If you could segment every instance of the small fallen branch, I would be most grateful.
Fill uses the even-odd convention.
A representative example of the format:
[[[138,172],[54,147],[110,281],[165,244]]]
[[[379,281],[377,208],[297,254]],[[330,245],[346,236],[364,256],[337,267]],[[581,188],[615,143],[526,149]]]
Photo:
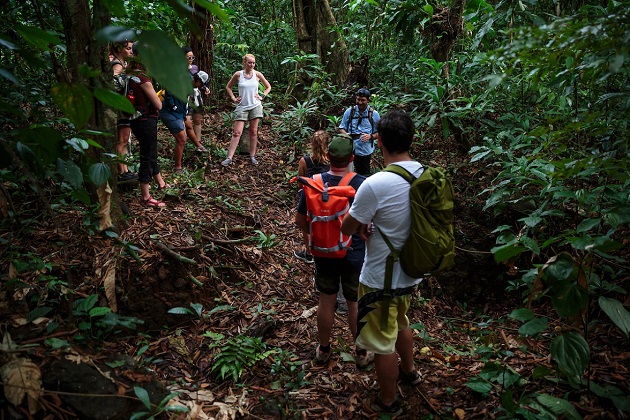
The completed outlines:
[[[238,244],[257,241],[257,237],[250,237],[232,240],[227,240],[212,238],[206,235],[202,235],[202,238],[213,243],[223,245]]]
[[[166,245],[161,242],[157,241],[156,240],[156,245],[161,249],[169,256],[175,259],[180,262],[191,264],[197,264],[197,262],[196,261],[189,258],[183,256],[174,251]]]

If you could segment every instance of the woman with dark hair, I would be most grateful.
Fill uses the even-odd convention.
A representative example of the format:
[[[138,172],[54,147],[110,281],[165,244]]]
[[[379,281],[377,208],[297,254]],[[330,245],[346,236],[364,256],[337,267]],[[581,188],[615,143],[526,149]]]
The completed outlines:
[[[149,190],[149,184],[152,179],[156,181],[160,190],[168,187],[161,175],[157,160],[157,126],[158,112],[162,107],[162,103],[157,94],[143,64],[138,58],[134,58],[127,70],[129,77],[129,86],[134,98],[134,107],[142,115],[131,121],[131,130],[138,140],[140,152],[139,180],[141,195],[141,204],[146,207],[165,207],[165,203],[157,200],[152,197]],[[134,51],[137,56],[137,48],[134,44]]]
[[[130,171],[124,160],[128,152],[128,146],[131,133],[130,124],[130,120],[119,114],[117,121],[117,134],[116,153],[119,160],[117,165],[118,169],[118,183],[136,182],[138,175]],[[110,63],[114,76],[124,73],[127,66],[127,61],[133,54],[133,41],[125,40],[126,41],[112,43],[110,46]]]

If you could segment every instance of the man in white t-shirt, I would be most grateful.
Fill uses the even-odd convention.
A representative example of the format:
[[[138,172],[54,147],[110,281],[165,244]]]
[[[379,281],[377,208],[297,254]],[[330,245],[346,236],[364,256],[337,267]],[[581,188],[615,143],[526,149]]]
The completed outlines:
[[[388,237],[394,248],[400,249],[409,235],[411,221],[409,195],[410,184],[402,177],[394,173],[382,171],[366,179],[358,190],[352,206],[342,225],[343,234],[359,232],[366,240],[366,256],[359,280],[358,327],[356,342],[357,346],[375,353],[375,364],[380,393],[371,405],[373,412],[395,416],[402,413],[401,403],[396,397],[397,383],[410,386],[418,385],[423,378],[415,369],[413,361],[413,337],[406,314],[410,304],[412,294],[422,279],[411,278],[404,273],[399,263],[394,264],[392,278],[392,297],[387,309],[388,313],[386,330],[381,330],[381,311],[385,309],[382,301],[385,276],[386,258],[390,252],[379,231]],[[420,176],[425,168],[410,157],[409,152],[413,139],[414,125],[410,117],[404,111],[396,110],[388,113],[380,119],[377,126],[378,136],[378,145],[382,151],[385,165],[395,164],[403,167],[416,177]],[[397,353],[402,361],[399,367]]]

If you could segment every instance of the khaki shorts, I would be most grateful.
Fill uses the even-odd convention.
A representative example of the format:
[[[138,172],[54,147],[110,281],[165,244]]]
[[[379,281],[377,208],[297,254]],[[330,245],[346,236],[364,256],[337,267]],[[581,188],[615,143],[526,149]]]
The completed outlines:
[[[234,111],[234,121],[249,121],[254,119],[263,118],[263,108],[261,104],[260,104],[255,107],[249,110],[238,110],[238,109]]]
[[[406,293],[401,295],[392,297],[388,309],[389,313],[387,327],[383,332],[380,328],[382,307],[382,290],[368,287],[363,284],[359,284],[358,319],[358,326],[356,344],[359,347],[378,354],[391,354],[395,352],[395,346],[399,331],[406,329],[410,324],[406,314],[410,306],[411,298],[411,294],[415,288],[411,288],[401,292]]]

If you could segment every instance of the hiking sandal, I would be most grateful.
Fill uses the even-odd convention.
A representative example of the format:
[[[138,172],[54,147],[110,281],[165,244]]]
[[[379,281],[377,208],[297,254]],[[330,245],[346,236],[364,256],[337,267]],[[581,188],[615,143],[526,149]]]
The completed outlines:
[[[141,199],[141,204],[145,207],[150,207],[161,208],[166,207],[166,203],[162,201],[156,200],[154,198],[150,197],[147,199]]]

